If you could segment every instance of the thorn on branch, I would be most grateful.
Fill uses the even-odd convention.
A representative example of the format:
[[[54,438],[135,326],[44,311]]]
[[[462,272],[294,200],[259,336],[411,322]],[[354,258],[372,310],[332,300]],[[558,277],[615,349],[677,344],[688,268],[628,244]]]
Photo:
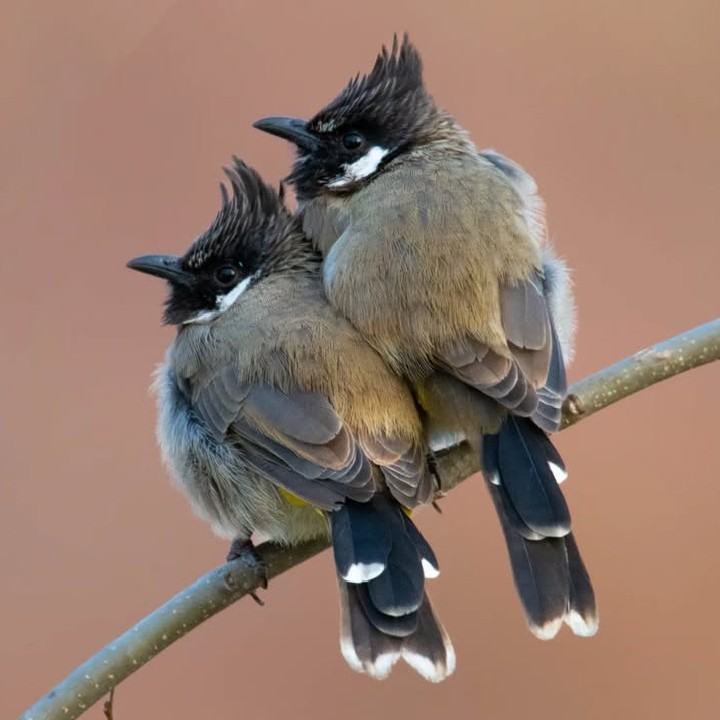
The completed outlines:
[[[249,594],[251,598],[255,601],[257,605],[263,607],[265,606],[265,602],[253,591],[252,590]]]
[[[103,712],[107,720],[114,720],[113,709],[115,686],[113,686],[110,691],[108,699],[104,703],[103,708]]]

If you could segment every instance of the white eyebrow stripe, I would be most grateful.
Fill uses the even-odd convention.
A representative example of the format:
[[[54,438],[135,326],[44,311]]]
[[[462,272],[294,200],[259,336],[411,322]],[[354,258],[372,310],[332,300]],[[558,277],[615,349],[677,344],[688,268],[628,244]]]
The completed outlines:
[[[328,187],[341,187],[365,178],[376,172],[382,159],[391,151],[389,149],[379,146],[373,146],[366,154],[354,162],[344,166],[344,174],[328,183]]]

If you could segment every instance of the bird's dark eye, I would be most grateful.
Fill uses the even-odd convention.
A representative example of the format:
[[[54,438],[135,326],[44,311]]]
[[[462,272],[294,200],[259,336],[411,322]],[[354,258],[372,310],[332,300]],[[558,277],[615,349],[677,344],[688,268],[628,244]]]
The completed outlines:
[[[237,280],[238,274],[237,268],[232,265],[222,265],[215,272],[215,279],[219,285],[224,286],[230,285]]]
[[[360,133],[356,131],[352,131],[345,134],[342,138],[342,143],[346,150],[355,151],[361,148],[366,143],[365,137]]]

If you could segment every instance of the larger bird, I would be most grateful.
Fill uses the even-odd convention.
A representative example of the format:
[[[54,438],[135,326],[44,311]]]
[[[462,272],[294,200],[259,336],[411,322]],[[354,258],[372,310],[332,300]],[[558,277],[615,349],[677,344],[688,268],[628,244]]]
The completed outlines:
[[[545,234],[542,207],[531,178],[516,165],[493,152],[480,153],[454,118],[437,106],[423,84],[420,54],[406,38],[381,52],[370,74],[354,78],[336,98],[309,121],[274,116],[256,122],[256,127],[294,142],[298,156],[289,179],[296,188],[305,232],[324,255],[323,278],[328,299],[353,324],[395,370],[410,380],[435,442],[462,435],[482,451],[483,470],[505,534],[514,577],[531,630],[541,639],[555,636],[564,621],[579,635],[594,635],[598,625],[593,589],[572,535],[569,510],[557,484],[565,478],[565,466],[546,433],[558,430],[566,384],[562,339],[568,340],[572,302],[563,265],[544,254]]]
[[[255,533],[288,545],[331,533],[340,587],[342,653],[352,668],[383,679],[401,657],[429,680],[438,682],[454,671],[455,657],[448,637],[435,616],[424,589],[424,578],[438,575],[436,557],[405,511],[430,498],[434,486],[425,464],[423,431],[410,390],[350,324],[329,305],[323,293],[318,256],[276,194],[248,167],[238,160],[228,172],[233,196],[223,190],[223,205],[212,226],[181,256],[146,256],[129,261],[130,268],[166,279],[170,288],[164,319],[179,329],[156,380],[159,394],[159,439],[164,457],[196,509],[220,535],[233,539],[233,555],[252,550],[251,535]]]

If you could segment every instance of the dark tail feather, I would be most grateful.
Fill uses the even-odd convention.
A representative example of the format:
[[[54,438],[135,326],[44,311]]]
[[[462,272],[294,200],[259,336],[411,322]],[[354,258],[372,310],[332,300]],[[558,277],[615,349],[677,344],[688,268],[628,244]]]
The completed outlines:
[[[483,437],[483,471],[504,533],[515,584],[531,630],[538,638],[547,639],[555,636],[565,621],[576,635],[588,636],[595,634],[598,624],[594,594],[590,580],[570,530],[569,512],[557,483],[566,477],[564,462],[543,431],[524,418],[507,418],[498,434]]]
[[[402,658],[429,682],[440,682],[454,672],[456,659],[453,646],[444,628],[434,613],[429,598],[425,592],[419,609],[414,614],[415,629],[409,634],[401,637],[379,630],[368,615],[360,596],[363,589],[363,585],[349,584],[339,578],[341,613],[340,642],[343,656],[353,670],[365,673],[377,679],[386,679],[398,659]]]
[[[438,683],[453,672],[455,663],[454,651],[447,635],[434,614],[424,589],[424,577],[438,574],[436,558],[427,542],[396,502],[380,493],[367,503],[347,502],[340,510],[330,513],[339,582],[341,605],[341,651],[351,668],[379,679],[386,678],[395,663],[401,657],[428,680]],[[376,575],[377,566],[369,573],[351,568],[366,568],[379,563],[382,567]]]
[[[368,674],[377,679],[386,679],[400,656],[402,639],[382,632],[369,622],[358,596],[358,590],[361,586],[347,583],[338,576],[341,611],[340,640],[341,650],[343,656],[352,669]]]
[[[434,552],[431,547],[407,515],[403,512],[402,516],[406,532],[415,546],[417,552],[420,556],[425,578],[436,578],[439,574],[439,565]]]
[[[492,483],[503,486],[518,517],[532,532],[543,537],[563,537],[570,532],[570,513],[558,484],[558,479],[564,479],[564,466],[557,451],[545,433],[529,419],[507,415],[498,434],[483,436],[483,460],[485,475]]]
[[[377,509],[373,500],[363,503],[348,500],[339,508],[331,513],[331,521],[332,541],[337,572],[342,578],[351,583],[364,582],[376,577],[384,571],[391,551],[392,541],[390,529],[382,515]]]
[[[454,672],[456,659],[454,649],[449,637],[434,612],[429,598],[426,593],[418,613],[418,630],[407,638],[402,645],[402,658],[427,680],[433,682],[440,682]]]
[[[506,507],[511,506],[507,498],[503,498],[505,489],[487,482],[504,533],[515,584],[531,631],[539,638],[546,639],[554,637],[561,627],[569,605],[570,581],[564,538],[548,538],[528,539],[520,534],[506,511]]]
[[[570,589],[569,610],[565,617],[565,621],[576,635],[585,636],[592,636],[597,632],[599,622],[594,592],[589,575],[580,554],[574,537],[571,533],[565,538],[570,576]]]
[[[395,637],[406,637],[415,632],[417,628],[417,610],[422,600],[422,594],[418,603],[418,607],[403,614],[392,615],[380,609],[369,592],[369,583],[350,585],[355,589],[358,600],[366,618],[376,629],[385,634]],[[404,584],[407,578],[405,574],[399,579],[395,579],[396,584]],[[391,568],[384,575],[393,573]],[[388,605],[387,601],[383,597],[383,604]]]

